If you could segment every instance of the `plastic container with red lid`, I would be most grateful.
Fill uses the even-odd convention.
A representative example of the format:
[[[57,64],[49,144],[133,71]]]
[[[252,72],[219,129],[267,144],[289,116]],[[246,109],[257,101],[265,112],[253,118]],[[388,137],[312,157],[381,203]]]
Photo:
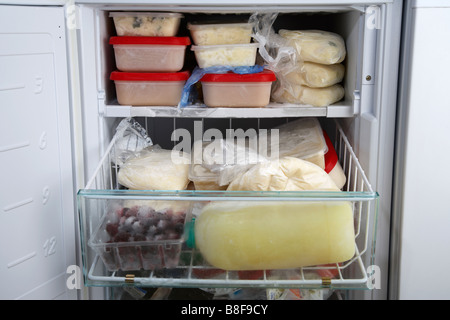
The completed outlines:
[[[204,102],[206,106],[211,107],[265,107],[270,101],[270,95],[272,82],[276,80],[275,74],[269,70],[263,70],[261,73],[239,74],[231,72],[220,74],[205,74],[201,79]]]
[[[338,156],[331,141],[329,137],[325,131],[323,131],[324,136],[328,149],[328,150],[324,156],[325,164],[325,171],[331,178],[339,189],[343,188],[346,182],[346,177],[342,167],[338,160]]]
[[[118,103],[122,105],[143,106],[177,106],[181,98],[181,94],[185,83],[191,73],[187,71],[171,73],[135,73],[114,71],[109,78],[115,82],[116,92]]]
[[[189,37],[131,37],[124,36],[120,37],[111,37],[109,42],[114,48],[117,70],[129,72],[178,72],[183,68],[186,48],[190,43]]]

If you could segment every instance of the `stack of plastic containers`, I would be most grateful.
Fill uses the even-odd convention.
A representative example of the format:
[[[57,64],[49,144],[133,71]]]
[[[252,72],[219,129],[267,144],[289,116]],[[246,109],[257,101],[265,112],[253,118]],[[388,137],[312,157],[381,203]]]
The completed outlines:
[[[194,44],[191,48],[194,53],[199,68],[206,69],[216,67],[221,67],[230,69],[242,67],[250,67],[255,66],[258,43],[251,43],[252,35],[252,24],[248,23],[207,24],[188,24]],[[271,83],[276,80],[272,71],[265,70],[257,73],[235,73],[230,71],[223,73],[207,73],[201,79],[204,102],[207,107],[264,107],[270,102]]]
[[[183,70],[186,47],[191,44],[189,37],[176,37],[182,15],[177,13],[147,12],[111,12],[109,16],[113,18],[117,36],[110,38],[110,43],[114,48],[117,71],[112,72],[110,79],[115,82],[118,103],[122,105],[145,106],[176,106],[180,99],[184,84],[189,77],[189,73]]]

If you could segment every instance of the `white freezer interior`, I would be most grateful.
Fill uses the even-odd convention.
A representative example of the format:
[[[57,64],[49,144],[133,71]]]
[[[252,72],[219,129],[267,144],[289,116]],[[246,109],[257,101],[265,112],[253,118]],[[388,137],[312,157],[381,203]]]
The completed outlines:
[[[269,128],[300,117],[319,117],[324,127],[334,133],[334,120],[338,121],[356,159],[373,190],[379,193],[377,236],[377,254],[374,262],[381,268],[381,290],[356,291],[351,295],[386,298],[390,209],[390,196],[392,164],[393,159],[396,92],[401,1],[354,1],[351,6],[340,1],[287,1],[277,4],[266,2],[238,4],[228,1],[209,3],[189,1],[179,4],[153,4],[146,1],[76,1],[75,5],[68,3],[61,7],[53,7],[59,18],[66,17],[67,67],[71,92],[66,94],[71,108],[70,120],[63,117],[58,120],[59,128],[70,127],[72,135],[72,147],[62,157],[72,156],[73,181],[64,181],[65,185],[79,189],[85,188],[87,181],[94,177],[103,157],[108,154],[107,149],[117,124],[123,117],[134,116],[146,127],[154,142],[168,149],[175,143],[169,139],[172,129],[181,128],[192,129],[193,121],[203,121],[204,128],[215,127],[224,130],[228,128]],[[342,101],[329,107],[320,108],[270,105],[266,108],[257,110],[237,109],[201,109],[189,108],[178,114],[174,108],[119,106],[116,101],[113,83],[108,78],[114,67],[113,51],[107,40],[114,34],[112,20],[108,17],[109,11],[165,11],[182,12],[188,20],[212,14],[225,19],[229,15],[248,15],[256,11],[267,11],[280,12],[274,27],[321,29],[337,32],[345,38],[347,50],[345,83],[345,97]],[[376,238],[371,224],[368,236],[371,241]],[[72,210],[70,202],[63,202],[65,212]],[[63,78],[64,74],[56,71],[56,79]],[[67,133],[56,134],[61,138]],[[67,222],[64,228],[70,228]]]
[[[319,108],[307,106],[299,107],[271,103],[268,107],[256,111],[251,109],[207,108],[187,108],[181,111],[170,107],[141,107],[119,106],[115,97],[114,85],[109,76],[115,65],[113,50],[108,41],[115,32],[112,20],[109,16],[109,11],[166,11],[181,12],[185,17],[182,21],[179,35],[189,35],[184,27],[186,22],[212,16],[221,19],[234,16],[248,16],[255,11],[255,6],[247,5],[233,7],[226,5],[221,7],[190,5],[170,7],[146,5],[105,5],[96,6],[80,5],[79,12],[83,24],[79,33],[80,39],[78,43],[82,66],[82,89],[91,99],[84,98],[83,118],[85,122],[85,136],[98,135],[103,142],[103,148],[98,149],[98,141],[85,140],[85,150],[96,150],[85,154],[86,179],[92,179],[99,162],[105,154],[115,126],[121,118],[129,116],[136,117],[147,130],[154,143],[170,149],[176,142],[170,139],[171,132],[178,128],[186,128],[192,132],[194,121],[202,121],[204,130],[215,127],[224,130],[231,128],[270,128],[299,117],[320,117],[324,128],[333,128],[333,119],[338,119],[346,135],[375,191],[383,190],[381,201],[381,229],[388,228],[390,178],[383,175],[378,168],[384,168],[384,174],[389,172],[392,160],[389,151],[393,146],[393,122],[395,117],[379,123],[381,117],[395,114],[395,90],[396,78],[394,69],[388,67],[389,62],[396,66],[396,56],[388,53],[399,48],[395,45],[388,49],[385,45],[386,38],[398,37],[398,33],[385,33],[386,29],[379,25],[374,26],[374,15],[382,20],[376,22],[399,33],[399,26],[387,18],[399,13],[400,5],[383,5],[372,7],[365,5],[303,6],[299,5],[279,6],[269,5],[262,9],[279,13],[273,28],[304,29],[322,29],[339,33],[346,40],[347,56],[345,60],[346,74],[344,80],[345,98],[332,106]],[[381,238],[380,243],[381,249],[389,240]],[[379,139],[383,139],[384,149],[378,148]],[[381,255],[380,265],[387,263],[386,259]],[[382,274],[383,284],[387,282],[387,274]],[[95,109],[91,104],[94,100],[97,105]],[[389,105],[383,105],[382,101],[388,101]],[[375,236],[370,229],[369,237]],[[380,97],[382,88],[385,94]],[[389,89],[388,83],[394,84]]]

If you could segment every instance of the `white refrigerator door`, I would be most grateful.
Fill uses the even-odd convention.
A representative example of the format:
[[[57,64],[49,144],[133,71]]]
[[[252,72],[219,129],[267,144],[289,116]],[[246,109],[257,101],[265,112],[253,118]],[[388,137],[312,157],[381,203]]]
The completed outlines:
[[[450,109],[449,88],[450,60],[448,56],[450,49],[450,2],[445,0],[423,0],[409,3],[407,14],[402,80],[402,86],[399,115],[396,181],[394,200],[393,242],[391,279],[392,284],[390,297],[400,299],[450,299],[450,281],[446,274],[450,267],[450,212],[448,194],[448,182],[450,178],[448,163],[450,156]]]
[[[1,245],[0,264],[0,299],[65,299],[77,297],[77,290],[67,290],[68,266],[76,264],[75,215],[72,158],[71,128],[64,7],[36,7],[0,5],[0,176],[2,180],[0,188],[0,241]]]

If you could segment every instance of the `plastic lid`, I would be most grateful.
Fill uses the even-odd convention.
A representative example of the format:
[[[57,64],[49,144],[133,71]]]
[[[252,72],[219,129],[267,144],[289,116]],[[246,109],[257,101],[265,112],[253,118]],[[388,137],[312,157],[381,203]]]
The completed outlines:
[[[226,27],[224,28],[231,27],[235,27],[252,28],[253,26],[254,25],[248,22],[234,22],[222,23],[215,21],[210,21],[208,22],[199,22],[187,23],[187,29],[192,30],[194,30],[203,28]]]
[[[179,18],[183,17],[183,15],[179,13],[156,12],[110,12],[109,17],[115,17],[128,16],[126,17],[133,16],[143,16],[162,17],[172,17]]]
[[[111,80],[126,81],[184,81],[188,79],[190,74],[188,71],[185,71],[173,73],[145,73],[135,72],[137,73],[128,72],[112,71],[110,78]]]
[[[161,37],[157,36],[153,37],[139,36],[115,36],[110,38],[109,44],[116,45],[130,45],[135,44],[152,45],[190,45],[191,43],[189,37]]]
[[[323,131],[323,133],[328,149],[324,156],[325,164],[325,171],[326,173],[330,173],[336,165],[338,161],[338,157],[333,145],[330,139],[325,131]]]
[[[243,43],[237,44],[224,44],[204,45],[192,45],[191,48],[192,51],[203,51],[207,50],[207,51],[211,50],[224,49],[230,48],[234,49],[239,48],[251,48],[249,49],[255,48],[255,49],[259,48],[260,44],[255,42],[251,42],[253,43],[249,43],[241,44]]]
[[[205,74],[201,79],[202,82],[272,82],[276,80],[276,76],[272,71],[268,70],[264,70],[261,72],[257,73],[243,74],[239,74],[231,72],[220,74]]]

